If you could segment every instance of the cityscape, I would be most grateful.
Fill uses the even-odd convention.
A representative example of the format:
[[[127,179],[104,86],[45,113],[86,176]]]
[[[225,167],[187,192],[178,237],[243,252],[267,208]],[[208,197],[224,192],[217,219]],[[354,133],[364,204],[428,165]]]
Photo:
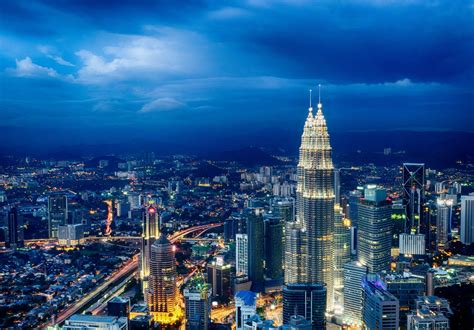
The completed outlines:
[[[341,3],[301,1],[158,2],[6,1],[1,4],[2,57],[0,88],[0,329],[103,330],[179,329],[194,330],[338,330],[441,330],[474,329],[474,83],[472,4],[366,1]],[[415,16],[439,38],[432,42],[423,31],[410,32],[397,24],[399,19],[411,23]],[[392,39],[406,53],[417,43],[427,49],[413,51],[411,60],[393,59]],[[339,41],[349,43],[343,52],[320,51],[320,46],[336,49]],[[370,50],[386,48],[376,54],[383,66],[376,69]],[[457,51],[456,57],[436,51],[445,45]],[[369,52],[361,51],[350,36],[366,44]],[[360,68],[346,66],[358,56]],[[326,38],[324,32],[337,37],[336,43]],[[288,23],[288,31],[281,29],[280,22]],[[313,24],[321,25],[321,35]]]

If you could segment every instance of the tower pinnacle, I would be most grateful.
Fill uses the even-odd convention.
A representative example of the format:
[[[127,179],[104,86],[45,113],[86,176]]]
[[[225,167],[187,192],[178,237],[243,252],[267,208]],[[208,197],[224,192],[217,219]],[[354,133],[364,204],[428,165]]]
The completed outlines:
[[[321,84],[318,84],[318,109],[322,108],[321,99]]]
[[[309,92],[309,112],[312,112],[313,108],[312,107],[312,89],[310,89]]]

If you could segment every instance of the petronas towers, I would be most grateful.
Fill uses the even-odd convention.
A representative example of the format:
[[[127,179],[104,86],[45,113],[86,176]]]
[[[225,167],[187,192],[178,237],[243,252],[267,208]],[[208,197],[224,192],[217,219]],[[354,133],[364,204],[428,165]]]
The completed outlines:
[[[305,123],[299,153],[299,162],[297,168],[297,220],[293,223],[288,224],[286,228],[285,275],[285,284],[292,284],[297,283],[308,284],[325,283],[327,291],[327,310],[333,310],[333,277],[334,273],[333,248],[335,195],[334,188],[334,169],[332,161],[332,154],[326,122],[322,110],[322,105],[319,101],[317,112],[313,115],[313,109],[310,104],[308,116]]]

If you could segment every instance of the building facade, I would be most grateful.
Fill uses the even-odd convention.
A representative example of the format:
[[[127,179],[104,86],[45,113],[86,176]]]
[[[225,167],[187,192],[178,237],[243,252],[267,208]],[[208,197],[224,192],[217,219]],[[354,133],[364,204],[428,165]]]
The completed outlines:
[[[284,287],[282,295],[283,295],[283,323],[288,324],[291,320],[291,316],[298,315],[302,316],[307,320],[311,322],[313,329],[326,329],[326,320],[325,316],[326,308],[326,298],[327,292],[325,284],[289,284]]]
[[[382,281],[378,279],[373,280],[365,278],[362,283],[363,291],[363,305],[362,314],[363,324],[366,329],[375,330],[399,330],[399,303],[397,298],[388,292]]]
[[[461,196],[461,215],[460,236],[461,242],[468,245],[474,242],[474,194],[470,194],[469,196]]]

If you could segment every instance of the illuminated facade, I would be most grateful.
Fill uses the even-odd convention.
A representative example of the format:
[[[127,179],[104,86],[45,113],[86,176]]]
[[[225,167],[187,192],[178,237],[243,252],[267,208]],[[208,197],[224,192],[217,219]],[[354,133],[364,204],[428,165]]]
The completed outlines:
[[[438,250],[444,250],[445,245],[448,241],[451,227],[451,222],[452,212],[453,200],[449,199],[437,199],[437,215],[436,219],[437,245]]]
[[[424,226],[426,225],[423,218],[423,206],[425,195],[424,191],[425,187],[425,164],[411,163],[403,163],[403,176],[404,198],[404,203],[406,208],[407,222],[406,232],[408,233],[412,232],[417,234],[421,233],[426,234]]]
[[[57,238],[59,226],[67,224],[68,214],[68,200],[67,195],[58,192],[56,193],[52,193],[48,198],[48,220],[49,238]]]
[[[176,280],[177,276],[174,249],[172,245],[165,235],[161,235],[159,239],[155,241],[151,247],[150,274],[148,280],[148,286],[146,298],[150,313],[156,322],[167,324],[176,322],[180,317],[182,313],[179,308],[177,294]]]
[[[291,284],[295,278],[299,282],[310,284],[325,283],[327,291],[327,310],[333,310],[333,287],[334,263],[333,259],[334,219],[335,194],[334,189],[334,169],[332,161],[332,149],[330,144],[326,121],[322,112],[322,104],[318,103],[317,113],[313,115],[313,109],[310,105],[308,116],[304,126],[299,154],[299,162],[297,168],[297,223],[292,230],[300,230],[300,234],[290,233],[298,238],[291,241],[297,246],[291,246],[292,250],[300,252],[296,259],[300,264],[294,269],[285,269],[292,274],[286,275],[287,284]]]
[[[349,262],[351,257],[350,252],[351,243],[350,220],[346,218],[340,206],[336,204],[335,209],[334,238],[334,289],[339,291],[343,288],[344,284],[344,278],[343,274],[344,270],[344,265]]]
[[[143,225],[142,244],[141,248],[140,271],[140,275],[142,282],[142,288],[145,296],[148,285],[148,279],[150,272],[151,249],[154,242],[159,237],[160,231],[159,223],[160,219],[159,213],[157,207],[154,205],[150,205],[152,206],[147,207],[143,215]]]
[[[358,208],[358,223],[359,227],[358,234],[358,259],[362,265],[367,266],[370,273],[377,273],[384,270],[388,270],[390,266],[392,230],[393,224],[391,218],[391,207],[390,202],[386,198],[386,191],[373,185],[368,185],[364,192],[364,198],[359,201]]]

